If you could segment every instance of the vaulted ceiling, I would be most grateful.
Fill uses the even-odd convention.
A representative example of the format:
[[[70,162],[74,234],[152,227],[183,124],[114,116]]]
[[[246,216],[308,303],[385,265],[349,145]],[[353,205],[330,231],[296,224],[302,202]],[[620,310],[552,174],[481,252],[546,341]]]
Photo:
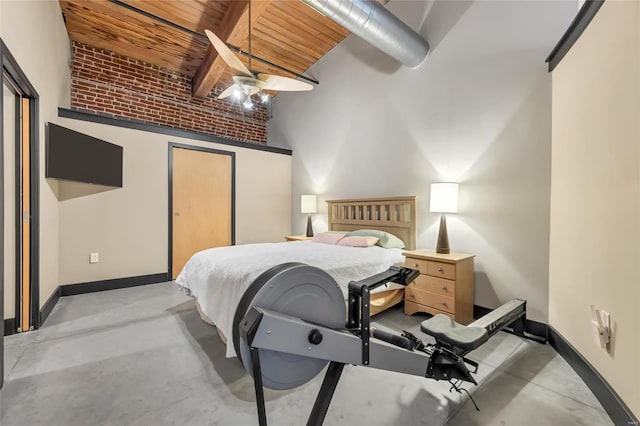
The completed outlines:
[[[210,29],[229,45],[240,48],[244,53],[238,56],[248,67],[249,27],[251,32],[252,71],[295,77],[303,74],[314,63],[348,35],[348,31],[310,8],[298,0],[251,0],[251,22],[249,22],[249,0],[59,0],[69,36],[73,40],[147,62],[192,77],[194,96],[205,97],[216,83],[231,84],[231,76],[225,64],[210,45],[204,33],[204,29]]]

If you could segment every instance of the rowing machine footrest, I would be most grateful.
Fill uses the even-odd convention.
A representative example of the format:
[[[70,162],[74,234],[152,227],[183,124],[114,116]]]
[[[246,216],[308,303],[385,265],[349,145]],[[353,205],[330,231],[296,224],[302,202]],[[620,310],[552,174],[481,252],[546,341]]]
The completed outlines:
[[[465,350],[472,350],[485,343],[488,339],[488,333],[486,329],[479,327],[471,327],[462,325],[456,322],[444,314],[437,314],[431,318],[422,322],[420,328],[422,332],[432,336],[437,340]]]

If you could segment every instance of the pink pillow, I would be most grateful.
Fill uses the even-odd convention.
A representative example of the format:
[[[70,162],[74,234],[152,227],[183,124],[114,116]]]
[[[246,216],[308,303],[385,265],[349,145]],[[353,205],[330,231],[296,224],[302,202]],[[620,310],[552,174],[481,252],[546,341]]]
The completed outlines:
[[[379,240],[379,238],[371,236],[348,236],[341,239],[338,243],[338,245],[356,247],[370,247],[376,244]]]
[[[338,244],[340,240],[342,240],[345,236],[345,234],[339,233],[326,232],[324,233],[320,233],[315,235],[311,241],[321,243],[327,244],[334,245]]]

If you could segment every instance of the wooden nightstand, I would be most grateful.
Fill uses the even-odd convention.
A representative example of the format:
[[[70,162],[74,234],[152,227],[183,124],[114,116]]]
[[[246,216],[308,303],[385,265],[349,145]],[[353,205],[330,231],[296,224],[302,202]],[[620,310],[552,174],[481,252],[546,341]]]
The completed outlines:
[[[314,237],[308,237],[304,235],[296,235],[292,236],[285,236],[285,238],[287,242],[294,241],[301,241],[310,240]]]
[[[417,250],[404,252],[406,266],[412,268],[420,270],[420,276],[405,289],[405,314],[410,315],[419,312],[424,312],[434,315],[440,313],[447,315],[460,324],[469,324],[473,318],[474,284],[474,255],[461,253],[440,254],[428,249]]]

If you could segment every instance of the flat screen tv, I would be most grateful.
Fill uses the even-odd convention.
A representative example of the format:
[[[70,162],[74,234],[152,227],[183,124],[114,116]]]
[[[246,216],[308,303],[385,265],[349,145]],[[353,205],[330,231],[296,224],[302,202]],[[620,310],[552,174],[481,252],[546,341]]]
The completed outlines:
[[[47,123],[46,144],[45,177],[50,178],[116,187],[122,187],[123,181],[122,173],[123,169],[123,147],[74,131],[52,123]]]

